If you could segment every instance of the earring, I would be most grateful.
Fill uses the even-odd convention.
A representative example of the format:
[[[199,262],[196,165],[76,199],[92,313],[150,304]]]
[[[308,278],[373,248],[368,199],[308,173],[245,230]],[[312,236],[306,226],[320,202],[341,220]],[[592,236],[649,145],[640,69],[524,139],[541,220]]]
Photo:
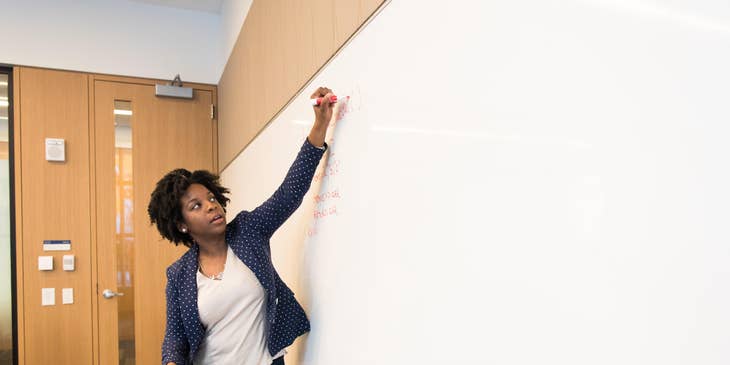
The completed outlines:
[[[184,233],[187,233],[187,228],[184,227],[180,230]]]

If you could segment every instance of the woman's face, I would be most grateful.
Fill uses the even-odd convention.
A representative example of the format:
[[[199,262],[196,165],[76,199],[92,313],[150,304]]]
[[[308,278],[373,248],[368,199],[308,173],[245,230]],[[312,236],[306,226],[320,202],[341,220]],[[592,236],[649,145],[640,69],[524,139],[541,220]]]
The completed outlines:
[[[217,237],[225,233],[226,223],[225,215],[222,207],[216,199],[213,193],[209,191],[206,187],[200,184],[193,184],[188,187],[180,202],[184,221],[180,228],[182,232],[184,229],[198,242]]]

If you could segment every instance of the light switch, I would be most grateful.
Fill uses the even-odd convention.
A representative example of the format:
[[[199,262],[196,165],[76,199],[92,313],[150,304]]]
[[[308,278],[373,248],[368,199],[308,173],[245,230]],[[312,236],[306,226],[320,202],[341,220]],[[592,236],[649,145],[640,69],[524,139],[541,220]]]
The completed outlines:
[[[42,306],[51,306],[55,305],[55,288],[42,288]]]
[[[64,255],[63,258],[63,270],[66,271],[74,271],[75,269],[75,256],[73,255]]]
[[[52,271],[53,269],[53,256],[39,256],[38,259],[38,269],[41,271]]]
[[[73,288],[62,288],[62,303],[65,304],[73,304]]]

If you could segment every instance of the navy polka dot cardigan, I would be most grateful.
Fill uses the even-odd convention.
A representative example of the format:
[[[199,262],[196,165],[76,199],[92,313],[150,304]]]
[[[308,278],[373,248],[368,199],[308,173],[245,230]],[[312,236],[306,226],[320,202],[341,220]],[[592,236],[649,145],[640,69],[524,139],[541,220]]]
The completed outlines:
[[[267,342],[268,349],[272,356],[291,344],[299,336],[309,331],[310,325],[303,309],[294,297],[293,293],[281,279],[272,264],[270,249],[270,237],[299,206],[311,184],[312,178],[325,149],[316,148],[306,140],[282,184],[268,200],[251,212],[242,211],[226,226],[226,241],[238,258],[252,270],[267,294],[266,319],[269,327]],[[167,269],[167,318],[166,331],[162,347],[162,363],[174,362],[179,365],[191,363],[206,333],[198,315],[196,273],[198,269],[198,245],[193,245],[185,254]]]

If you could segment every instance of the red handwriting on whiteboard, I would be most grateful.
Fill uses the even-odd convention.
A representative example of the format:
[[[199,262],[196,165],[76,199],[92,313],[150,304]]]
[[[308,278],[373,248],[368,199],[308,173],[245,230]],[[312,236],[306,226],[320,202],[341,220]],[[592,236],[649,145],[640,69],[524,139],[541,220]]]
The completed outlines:
[[[339,189],[335,189],[334,191],[329,191],[319,194],[314,197],[315,202],[318,204],[326,201],[332,199],[339,199],[340,197]]]
[[[313,179],[316,183],[317,182],[330,176],[336,175],[340,172],[339,168],[340,164],[339,160],[333,160],[328,162],[327,166],[321,171],[316,173]]]
[[[344,101],[344,102],[341,103],[336,116],[335,121],[339,121],[345,117],[352,109],[350,105],[349,106],[350,96],[347,96]]]
[[[316,209],[313,214],[315,220],[317,220],[325,218],[330,216],[337,215],[337,207],[336,205],[332,205],[332,206],[321,208]]]
[[[307,229],[306,233],[307,237],[312,237],[316,235],[317,235],[318,231],[318,227],[315,225],[308,229]]]

